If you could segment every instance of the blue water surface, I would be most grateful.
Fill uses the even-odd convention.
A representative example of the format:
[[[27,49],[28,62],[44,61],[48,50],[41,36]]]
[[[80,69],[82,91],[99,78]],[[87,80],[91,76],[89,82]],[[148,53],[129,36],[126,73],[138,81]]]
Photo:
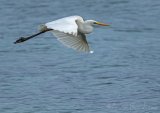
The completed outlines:
[[[0,85],[0,113],[159,113],[160,109],[160,14],[160,0],[74,0],[0,0]],[[32,34],[38,32],[37,27],[41,24],[60,18],[73,15],[79,15],[86,19],[92,19],[111,24],[110,27],[95,29],[93,33],[87,36],[90,47],[94,50],[94,54],[90,54],[78,53],[71,49],[65,47],[53,37],[51,33],[46,33],[24,43],[16,45],[12,43],[20,36],[27,36]]]

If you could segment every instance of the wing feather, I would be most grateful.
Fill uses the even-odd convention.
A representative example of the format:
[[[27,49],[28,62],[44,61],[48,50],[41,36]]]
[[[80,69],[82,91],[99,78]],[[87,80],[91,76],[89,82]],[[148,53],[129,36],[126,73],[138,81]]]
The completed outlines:
[[[65,33],[58,31],[53,30],[52,33],[53,31],[53,33],[61,43],[68,47],[81,52],[90,52],[88,43],[86,39],[86,36],[83,34],[82,33],[78,33],[78,35],[76,36],[66,33]]]
[[[78,31],[78,26],[75,21],[78,19],[82,21],[83,21],[83,18],[79,16],[70,16],[68,17],[63,18],[50,22],[49,22],[45,24],[47,27],[47,28],[55,30],[66,33],[71,34],[77,36],[78,32],[77,29]]]
[[[45,26],[50,29],[53,29],[52,32],[57,38],[61,43],[68,47],[78,51],[84,52],[88,52],[90,51],[89,49],[88,42],[87,42],[85,34],[78,32],[78,25],[76,24],[76,20],[78,19],[83,22],[84,21],[82,17],[78,16],[69,16],[71,17],[67,17],[60,19],[50,22],[46,23]]]

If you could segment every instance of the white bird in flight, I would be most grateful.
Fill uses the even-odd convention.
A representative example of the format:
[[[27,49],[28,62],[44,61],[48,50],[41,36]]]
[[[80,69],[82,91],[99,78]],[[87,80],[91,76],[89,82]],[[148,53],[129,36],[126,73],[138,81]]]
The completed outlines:
[[[88,43],[86,39],[86,34],[88,34],[92,32],[94,27],[94,25],[106,26],[110,26],[107,24],[103,24],[105,23],[98,22],[94,20],[88,20],[84,21],[82,17],[78,16],[68,16],[70,17],[66,17],[50,22],[49,22],[43,25],[41,25],[40,30],[40,32],[36,34],[32,35],[28,37],[22,37],[17,40],[16,40],[15,44],[23,42],[48,31],[51,31],[56,38],[63,44],[68,47],[81,52],[88,52],[92,53],[92,51],[90,51]]]

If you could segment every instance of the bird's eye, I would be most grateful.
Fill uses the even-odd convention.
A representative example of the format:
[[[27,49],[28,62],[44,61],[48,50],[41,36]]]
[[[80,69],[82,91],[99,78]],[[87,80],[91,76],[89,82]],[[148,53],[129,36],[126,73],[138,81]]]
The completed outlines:
[[[98,24],[95,22],[93,22],[93,24]]]

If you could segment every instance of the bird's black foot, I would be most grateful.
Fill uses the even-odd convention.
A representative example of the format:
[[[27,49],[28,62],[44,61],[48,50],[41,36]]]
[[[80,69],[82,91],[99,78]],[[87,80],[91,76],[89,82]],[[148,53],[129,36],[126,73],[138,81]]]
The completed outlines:
[[[19,39],[14,42],[14,44],[20,43],[26,41],[28,39],[24,37],[20,37]]]

